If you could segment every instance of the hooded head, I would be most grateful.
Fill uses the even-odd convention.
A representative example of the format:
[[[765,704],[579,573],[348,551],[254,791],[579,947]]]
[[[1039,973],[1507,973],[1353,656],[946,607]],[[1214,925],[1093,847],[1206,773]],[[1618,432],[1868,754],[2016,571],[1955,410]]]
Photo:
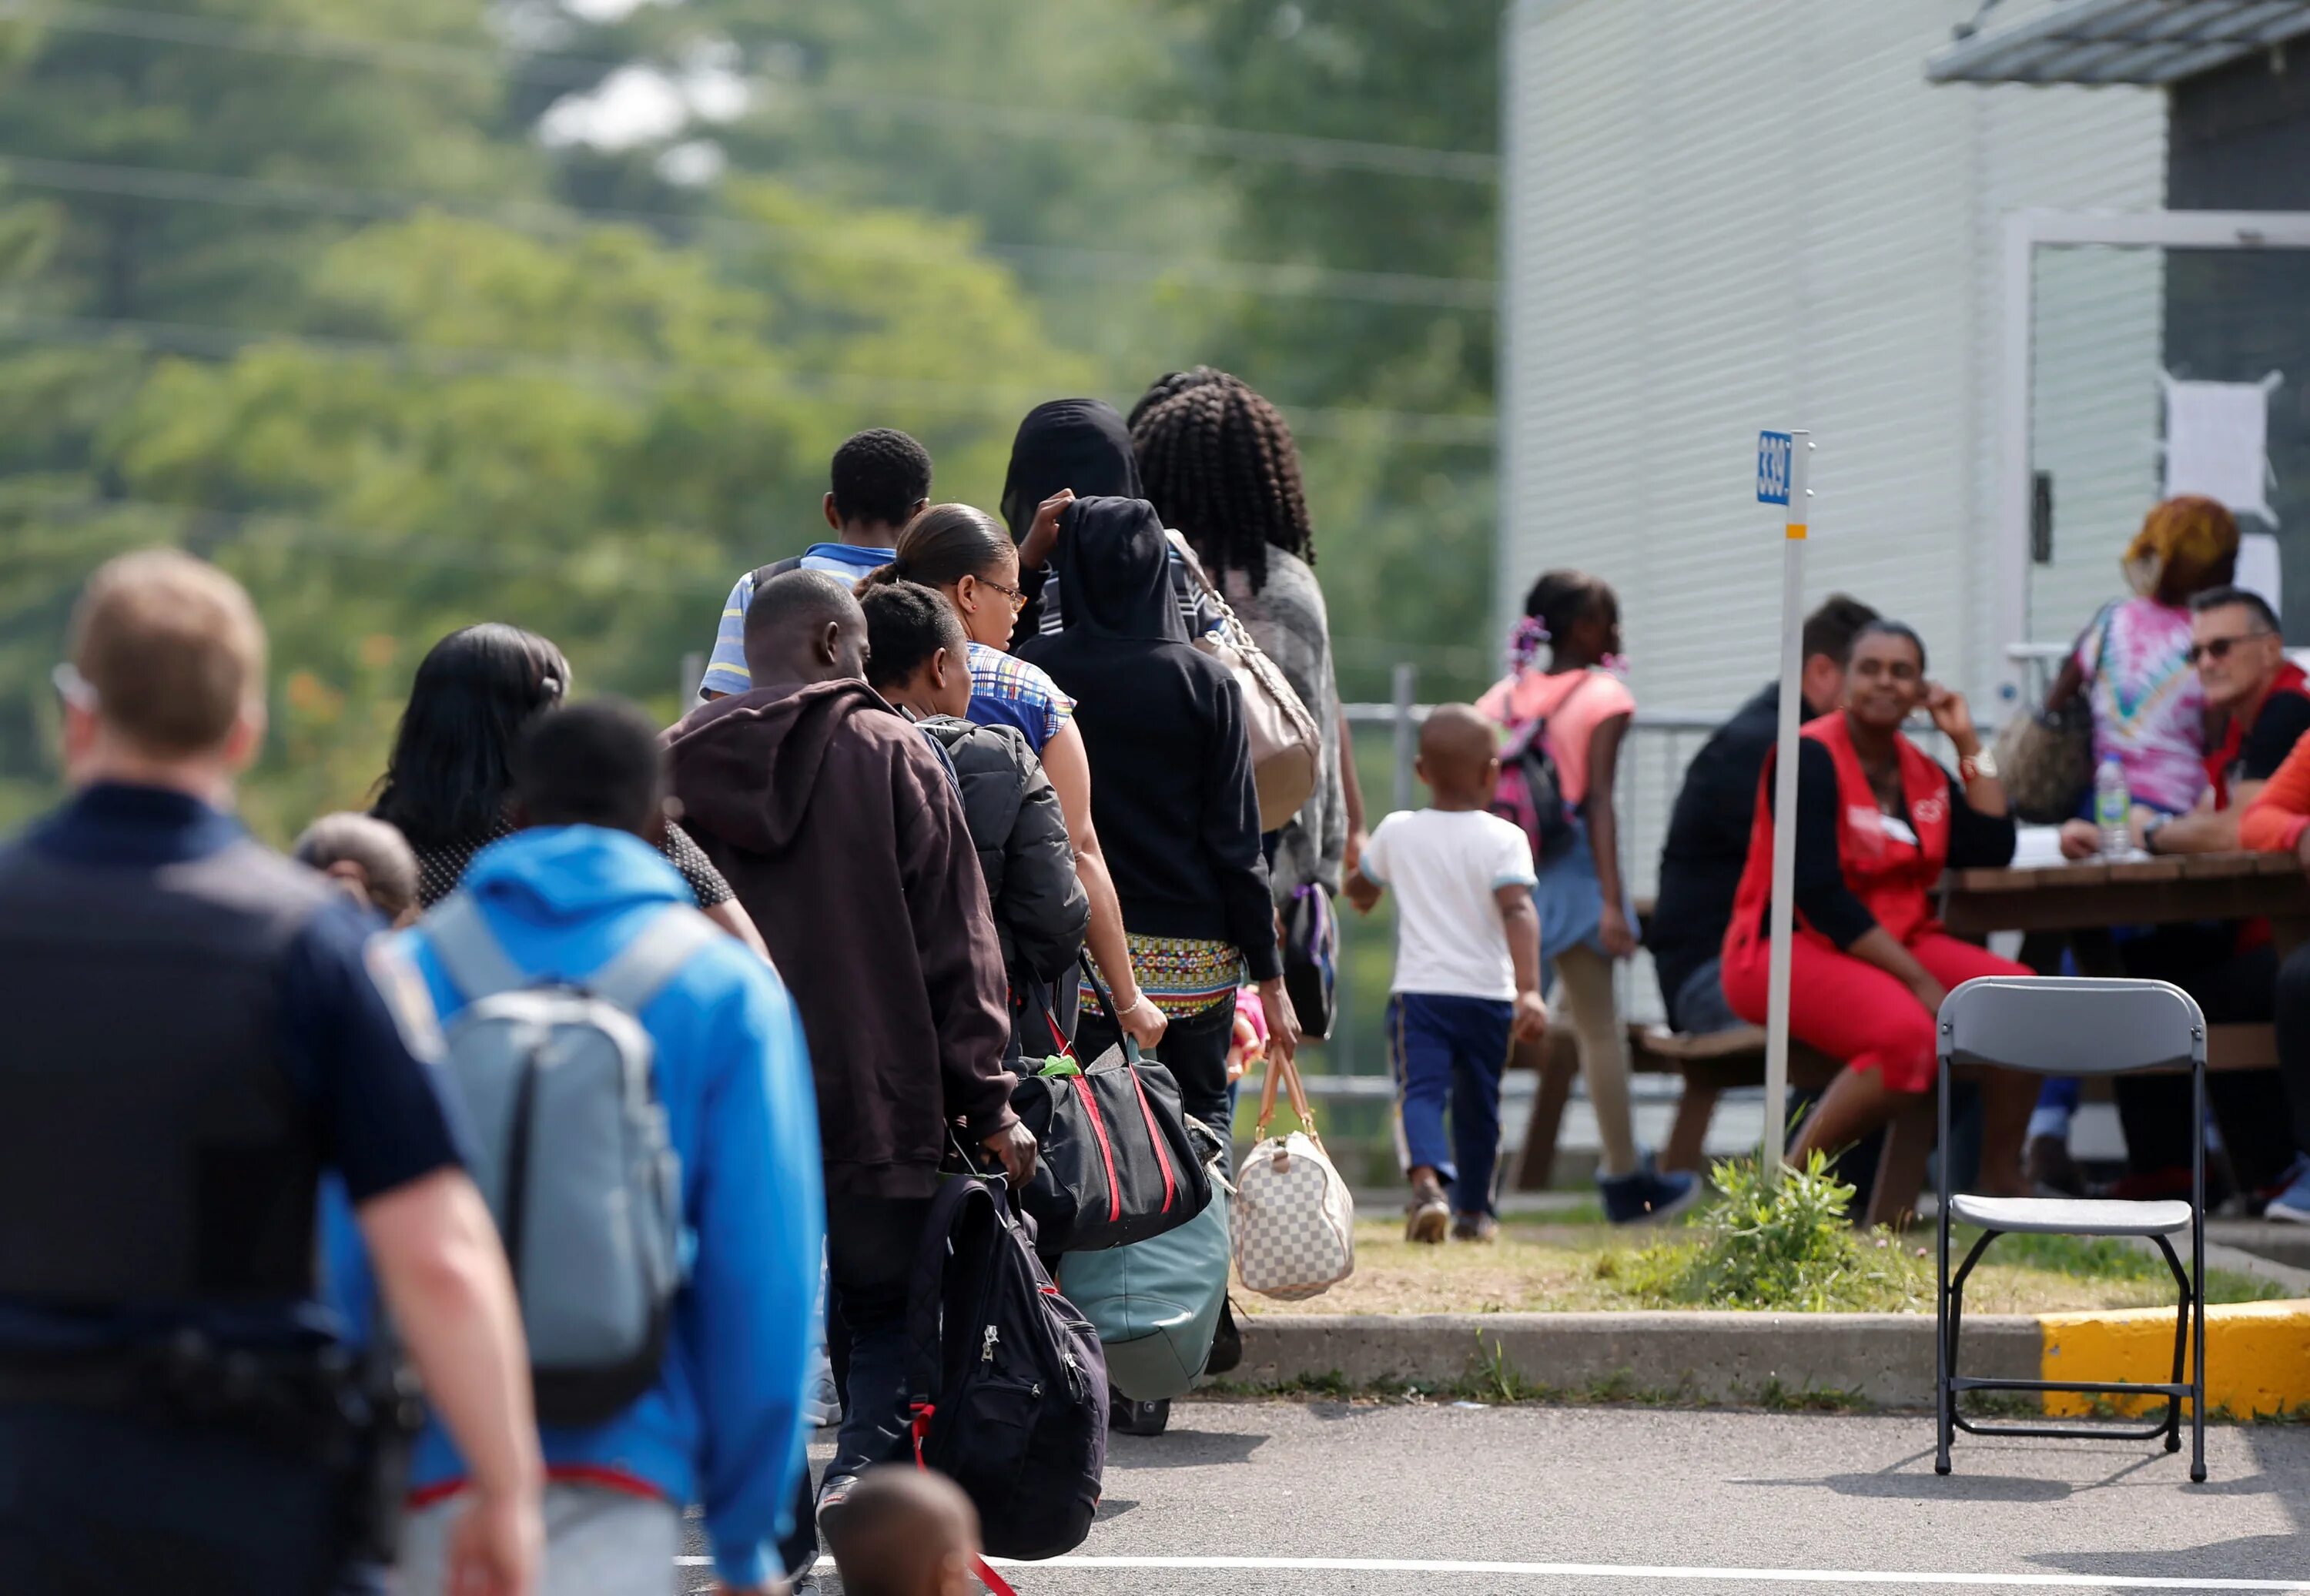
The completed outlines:
[[[1141,480],[1129,429],[1123,417],[1111,406],[1095,399],[1075,398],[1048,402],[1029,412],[1016,433],[1000,507],[1014,542],[1025,540],[1039,503],[1064,489],[1072,490],[1079,499],[1105,496],[1135,499],[1142,496]]]
[[[1068,630],[1110,638],[1187,642],[1169,568],[1169,549],[1160,517],[1150,503],[1135,498],[1101,497],[1076,499],[1062,521],[1060,582]]]

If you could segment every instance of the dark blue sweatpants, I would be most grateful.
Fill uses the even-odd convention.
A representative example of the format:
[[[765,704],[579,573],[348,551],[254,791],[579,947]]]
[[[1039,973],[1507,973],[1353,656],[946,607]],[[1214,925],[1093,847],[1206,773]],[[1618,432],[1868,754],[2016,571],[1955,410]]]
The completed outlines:
[[[1399,1150],[1403,1167],[1432,1167],[1450,1190],[1455,1211],[1469,1215],[1494,1212],[1493,1180],[1499,1142],[1501,1080],[1510,1050],[1513,1006],[1508,1001],[1452,995],[1399,993],[1390,999],[1388,1012],[1391,1064],[1397,1089]],[[1445,1123],[1447,1100],[1451,1122],[1448,1141]]]

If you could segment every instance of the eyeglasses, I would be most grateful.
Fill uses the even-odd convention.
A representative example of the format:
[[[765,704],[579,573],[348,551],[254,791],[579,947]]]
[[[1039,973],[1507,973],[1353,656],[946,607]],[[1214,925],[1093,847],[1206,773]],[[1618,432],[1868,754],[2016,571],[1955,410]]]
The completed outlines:
[[[1028,595],[1019,587],[1003,585],[982,577],[973,577],[980,585],[1003,594],[1009,597],[1013,613],[1022,612],[1028,602]]]
[[[2275,635],[2265,629],[2231,637],[2210,639],[2202,643],[2193,642],[2186,653],[2187,663],[2194,667],[2208,658],[2219,664],[2225,660],[2235,648],[2251,640]]]

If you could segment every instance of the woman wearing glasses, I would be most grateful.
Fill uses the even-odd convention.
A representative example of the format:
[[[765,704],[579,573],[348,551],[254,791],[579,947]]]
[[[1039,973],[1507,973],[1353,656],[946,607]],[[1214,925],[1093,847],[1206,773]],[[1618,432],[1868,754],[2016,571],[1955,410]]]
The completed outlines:
[[[1074,720],[1074,703],[1042,669],[1007,653],[1015,622],[1026,602],[1020,578],[1020,553],[1004,527],[984,512],[965,504],[945,504],[922,511],[900,533],[891,561],[866,576],[859,590],[908,581],[939,590],[960,618],[968,641],[972,686],[968,718],[979,724],[1011,726],[1023,734],[1058,796],[1081,882],[1091,906],[1088,947],[1114,987],[1124,1028],[1144,1047],[1152,1049],[1168,1026],[1163,1014],[1142,994],[1132,969],[1119,904],[1093,822],[1090,763],[1081,731]],[[1055,524],[1072,496],[1063,492],[1040,506],[1035,522]]]

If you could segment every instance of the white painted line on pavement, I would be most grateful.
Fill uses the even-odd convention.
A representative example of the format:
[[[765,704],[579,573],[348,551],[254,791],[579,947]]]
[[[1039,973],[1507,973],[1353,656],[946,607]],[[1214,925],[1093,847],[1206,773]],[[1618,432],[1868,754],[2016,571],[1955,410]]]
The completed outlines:
[[[1136,1569],[1188,1571],[1354,1572],[1735,1582],[1799,1584],[1925,1584],[1979,1588],[2002,1588],[2310,1592],[2310,1580],[2051,1574],[1759,1568],[1528,1562],[1331,1557],[1151,1556],[1065,1556],[1032,1563],[989,1557],[994,1566],[1023,1568]],[[711,1558],[686,1556],[676,1560],[684,1566],[709,1566]],[[832,1567],[831,1558],[821,1557],[818,1566]]]

